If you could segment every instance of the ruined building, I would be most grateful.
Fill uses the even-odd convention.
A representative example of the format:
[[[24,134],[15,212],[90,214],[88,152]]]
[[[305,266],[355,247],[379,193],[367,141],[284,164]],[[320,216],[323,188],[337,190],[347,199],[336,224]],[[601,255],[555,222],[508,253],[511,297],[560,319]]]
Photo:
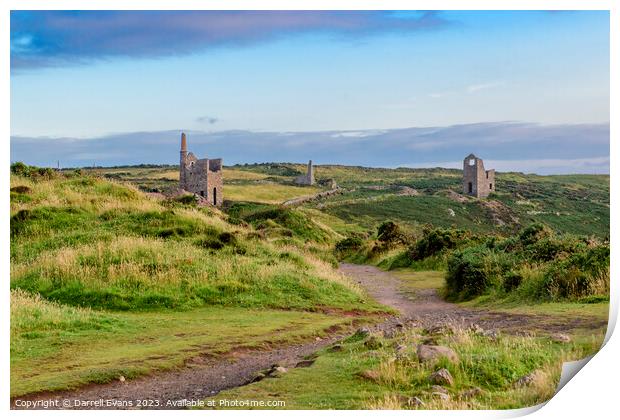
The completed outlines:
[[[223,194],[222,159],[199,159],[192,153],[187,151],[187,142],[185,133],[181,133],[181,139],[180,162],[180,188],[198,195],[205,198],[209,204],[216,206],[221,206],[223,202]]]
[[[473,154],[469,154],[464,160],[463,165],[463,193],[467,195],[474,196],[478,198],[483,198],[488,196],[491,192],[495,192],[495,169],[485,170],[483,160],[477,157]]]
[[[301,175],[295,178],[294,182],[297,184],[304,185],[314,185],[315,183],[314,170],[312,162],[312,160],[310,160],[307,167],[307,172],[305,175]]]

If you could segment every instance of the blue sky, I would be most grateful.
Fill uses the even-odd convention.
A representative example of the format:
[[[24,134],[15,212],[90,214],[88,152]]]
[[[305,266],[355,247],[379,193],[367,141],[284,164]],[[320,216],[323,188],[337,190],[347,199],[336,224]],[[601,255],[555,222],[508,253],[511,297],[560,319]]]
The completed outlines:
[[[163,164],[175,162],[179,130],[187,130],[201,154],[217,153],[229,163],[252,161],[308,160],[316,150],[318,162],[390,166],[459,162],[457,157],[473,151],[510,169],[528,168],[538,172],[609,172],[609,14],[605,12],[547,12],[541,11],[455,12],[11,12],[11,159],[49,166],[60,159],[68,165],[136,163],[136,154],[156,143],[161,153],[146,153],[144,157]],[[239,146],[259,140],[261,145],[253,156],[239,152]],[[485,138],[489,147],[469,147],[478,138]],[[326,144],[341,154],[317,153]],[[402,154],[388,152],[392,147],[407,145]],[[403,128],[413,129],[403,141]],[[418,135],[422,128],[435,134]],[[257,153],[264,149],[272,150],[272,154]],[[382,143],[369,147],[370,140]]]

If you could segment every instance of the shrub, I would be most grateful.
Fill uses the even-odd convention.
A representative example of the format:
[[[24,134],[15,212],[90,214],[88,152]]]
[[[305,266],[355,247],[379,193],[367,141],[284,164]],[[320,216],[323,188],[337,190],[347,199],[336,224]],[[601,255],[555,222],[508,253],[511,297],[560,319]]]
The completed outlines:
[[[384,221],[378,228],[377,235],[377,239],[384,244],[391,244],[406,243],[406,235],[402,231],[400,227],[395,223],[391,221]]]
[[[446,296],[455,300],[467,300],[483,294],[497,281],[499,272],[499,266],[493,259],[492,251],[483,246],[465,248],[461,251],[454,252],[448,260],[448,267],[446,275]]]
[[[350,251],[356,251],[362,248],[364,242],[361,238],[357,237],[348,237],[341,240],[336,243],[335,248],[336,252],[342,253]]]
[[[446,250],[454,249],[467,242],[470,236],[468,231],[457,229],[451,229],[436,228],[432,229],[425,229],[423,233],[423,237],[414,244],[410,249],[411,259],[415,261],[422,260],[428,257],[436,255]]]
[[[572,255],[566,259],[554,262],[548,269],[545,275],[545,285],[550,298],[581,298],[585,296],[597,294],[609,294],[609,275],[610,251],[608,246],[604,245],[600,245]]]
[[[545,225],[541,223],[534,223],[521,231],[519,235],[519,241],[525,246],[533,244],[544,238],[547,238],[553,235],[553,231]]]

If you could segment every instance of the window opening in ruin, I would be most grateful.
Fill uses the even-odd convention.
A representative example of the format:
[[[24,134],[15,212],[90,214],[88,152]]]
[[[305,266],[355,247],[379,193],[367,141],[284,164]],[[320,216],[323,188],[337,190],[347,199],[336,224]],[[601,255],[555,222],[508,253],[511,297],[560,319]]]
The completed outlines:
[[[203,198],[204,196],[204,191],[200,191],[200,194]]]
[[[475,164],[475,159],[470,159],[469,161],[469,165],[472,166]]]
[[[489,184],[489,189],[492,189],[493,188],[493,184]]]
[[[468,192],[471,193],[473,192],[473,186],[471,182],[469,182],[468,185]]]
[[[217,205],[217,190],[214,186],[213,191],[213,204],[216,205]]]

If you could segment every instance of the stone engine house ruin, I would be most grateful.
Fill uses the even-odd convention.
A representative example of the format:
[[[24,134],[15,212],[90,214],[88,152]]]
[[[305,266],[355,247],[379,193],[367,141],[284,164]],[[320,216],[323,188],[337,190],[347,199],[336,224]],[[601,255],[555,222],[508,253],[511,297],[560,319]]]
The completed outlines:
[[[463,194],[473,196],[479,198],[487,197],[491,192],[495,192],[495,169],[485,170],[483,160],[475,156],[473,153],[464,158],[463,167]]]
[[[210,205],[221,206],[223,202],[223,189],[222,158],[214,159],[199,159],[192,153],[187,151],[187,143],[186,134],[182,132],[181,137],[180,164],[180,188],[205,198]]]
[[[297,184],[304,185],[314,185],[315,183],[314,170],[312,162],[312,160],[310,160],[307,166],[307,172],[305,175],[301,175],[295,178],[294,182]]]

